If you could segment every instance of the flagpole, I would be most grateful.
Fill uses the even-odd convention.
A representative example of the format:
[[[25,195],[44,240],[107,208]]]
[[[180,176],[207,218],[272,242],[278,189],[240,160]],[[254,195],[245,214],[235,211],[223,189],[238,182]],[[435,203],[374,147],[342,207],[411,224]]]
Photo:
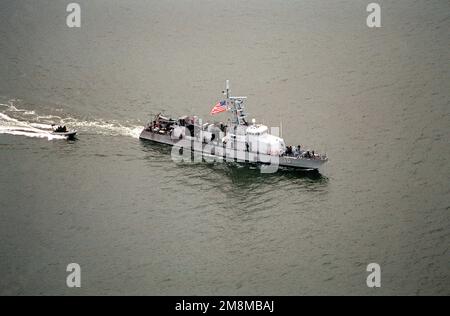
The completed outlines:
[[[279,109],[279,113],[280,127],[280,137],[282,138],[283,131],[282,124],[281,113]]]

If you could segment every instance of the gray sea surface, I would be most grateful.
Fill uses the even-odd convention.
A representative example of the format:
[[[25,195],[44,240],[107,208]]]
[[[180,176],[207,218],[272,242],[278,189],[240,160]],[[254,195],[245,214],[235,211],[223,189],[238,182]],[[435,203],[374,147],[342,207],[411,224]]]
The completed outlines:
[[[450,66],[450,1],[380,1],[382,28],[371,28],[366,26],[366,1],[317,1],[269,0],[229,1],[81,0],[81,28],[69,28],[66,24],[66,0],[1,0],[0,5],[0,295],[118,294],[123,295],[351,295],[450,295]],[[295,145],[300,144],[328,154],[330,160],[322,174],[280,171],[274,174],[261,174],[258,169],[219,163],[174,164],[169,148],[137,139],[142,126],[159,111],[175,117],[191,113],[210,120],[209,111],[220,98],[225,80],[230,79],[233,95],[248,95],[247,108],[251,118],[272,127],[282,125],[285,142]],[[39,130],[53,123],[63,123],[80,131],[76,142],[51,138]],[[82,288],[73,289],[66,287],[66,266],[75,261],[82,269]],[[382,288],[372,289],[366,286],[367,264],[374,262],[381,265]],[[211,119],[226,120],[226,113]]]

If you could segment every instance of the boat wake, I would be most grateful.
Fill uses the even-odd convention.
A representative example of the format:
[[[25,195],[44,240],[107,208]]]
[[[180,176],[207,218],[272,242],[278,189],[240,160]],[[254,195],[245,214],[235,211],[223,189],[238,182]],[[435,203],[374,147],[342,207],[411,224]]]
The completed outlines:
[[[0,134],[5,134],[39,138],[47,138],[48,140],[61,139],[65,139],[65,136],[55,135],[51,134],[52,124],[65,125],[71,129],[75,129],[84,134],[96,134],[108,136],[124,136],[138,138],[142,129],[141,125],[134,124],[130,122],[123,123],[115,120],[108,121],[100,120],[83,120],[69,116],[65,116],[61,113],[53,114],[40,114],[35,110],[30,110],[18,108],[13,99],[6,104],[0,103]]]
[[[51,129],[51,125],[50,125],[20,121],[9,116],[3,113],[0,113],[0,134],[8,134],[12,135],[32,137],[39,138],[47,138],[48,140],[59,139],[65,139],[65,136],[54,135],[43,129],[46,128]]]

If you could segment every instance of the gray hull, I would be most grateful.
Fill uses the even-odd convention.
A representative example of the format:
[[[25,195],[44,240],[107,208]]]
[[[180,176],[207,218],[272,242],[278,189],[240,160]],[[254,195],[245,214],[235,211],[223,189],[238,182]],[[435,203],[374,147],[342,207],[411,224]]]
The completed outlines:
[[[77,133],[77,131],[69,131],[67,132],[52,132],[53,135],[63,136],[68,138],[69,139],[74,139]]]
[[[201,149],[199,150],[194,147],[196,146],[187,146],[193,149],[194,154],[202,156],[206,161],[233,161],[246,164],[263,164],[267,165],[276,164],[281,167],[292,168],[307,170],[319,170],[327,161],[327,159],[311,159],[300,157],[295,157],[285,156],[277,157],[259,153],[260,154],[234,150],[230,148],[220,148],[216,146],[214,150],[206,151]],[[168,135],[155,133],[144,130],[140,135],[140,139],[151,141],[172,146],[181,146],[178,139],[173,139]],[[194,138],[186,137],[185,142],[196,141]],[[210,144],[204,144],[206,145],[213,146]]]

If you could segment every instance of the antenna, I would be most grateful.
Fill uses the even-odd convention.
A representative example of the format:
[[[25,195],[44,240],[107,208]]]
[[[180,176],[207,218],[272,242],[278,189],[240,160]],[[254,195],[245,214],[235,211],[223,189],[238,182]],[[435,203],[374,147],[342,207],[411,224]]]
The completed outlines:
[[[282,137],[283,133],[283,128],[281,118],[280,120],[280,136],[282,139],[283,135]]]

